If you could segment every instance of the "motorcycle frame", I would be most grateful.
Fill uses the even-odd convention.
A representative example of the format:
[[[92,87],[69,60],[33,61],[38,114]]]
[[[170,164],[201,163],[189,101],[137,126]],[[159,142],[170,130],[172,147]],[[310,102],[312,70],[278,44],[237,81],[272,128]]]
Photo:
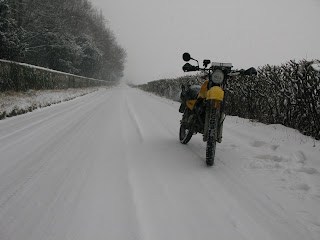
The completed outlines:
[[[201,69],[199,70],[205,71],[207,76],[209,80],[205,80],[202,85],[201,89],[196,99],[186,101],[186,105],[196,116],[195,120],[201,125],[201,132],[199,128],[195,130],[194,134],[199,133],[197,132],[204,134],[204,139],[205,143],[207,139],[206,135],[208,131],[208,124],[209,114],[206,109],[205,119],[201,119],[200,115],[194,107],[198,104],[204,104],[207,106],[202,106],[208,109],[207,105],[210,104],[210,106],[216,108],[218,114],[219,122],[217,131],[221,133],[221,129],[224,119],[221,119],[222,114],[224,111],[225,101],[224,103],[225,96],[225,92],[224,90],[227,83],[227,79],[229,78],[228,73],[231,72],[231,68],[215,67],[208,68]],[[222,70],[224,74],[223,82],[219,85],[214,83],[212,79],[212,74],[216,69]]]

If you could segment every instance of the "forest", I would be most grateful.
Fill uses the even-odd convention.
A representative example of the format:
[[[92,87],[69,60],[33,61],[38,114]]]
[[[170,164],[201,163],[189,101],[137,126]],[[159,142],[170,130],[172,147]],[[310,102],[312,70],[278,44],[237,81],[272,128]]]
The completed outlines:
[[[117,81],[123,76],[124,66],[126,58],[126,52],[117,42],[113,33],[107,25],[107,21],[101,12],[94,8],[89,0],[0,0],[0,59],[26,63],[42,67],[87,77],[109,81]]]

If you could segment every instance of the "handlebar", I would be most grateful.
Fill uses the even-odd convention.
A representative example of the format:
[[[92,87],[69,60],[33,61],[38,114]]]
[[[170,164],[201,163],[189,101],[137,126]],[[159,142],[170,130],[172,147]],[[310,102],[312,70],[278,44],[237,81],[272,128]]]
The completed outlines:
[[[227,73],[227,75],[231,77],[236,76],[242,75],[243,76],[257,75],[257,70],[254,68],[252,67],[246,70],[240,69],[242,70],[236,71],[232,71]],[[198,66],[194,66],[189,63],[187,63],[183,66],[183,70],[184,72],[201,71],[199,70],[206,71],[212,71],[215,69],[209,68],[201,68]]]

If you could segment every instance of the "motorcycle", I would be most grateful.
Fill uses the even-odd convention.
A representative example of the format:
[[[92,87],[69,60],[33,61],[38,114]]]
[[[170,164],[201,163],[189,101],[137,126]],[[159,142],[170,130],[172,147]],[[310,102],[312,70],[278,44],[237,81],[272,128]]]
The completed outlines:
[[[206,142],[206,162],[207,166],[212,166],[214,162],[216,147],[216,143],[222,143],[222,137],[223,123],[225,119],[225,91],[229,79],[239,75],[257,75],[257,72],[255,68],[250,68],[246,70],[240,70],[238,71],[232,70],[232,63],[226,63],[212,62],[209,60],[203,60],[203,68],[199,68],[199,61],[191,57],[189,53],[183,53],[183,60],[187,62],[183,67],[184,72],[200,71],[204,72],[203,80],[204,79],[202,86],[198,85],[181,85],[181,92],[180,97],[181,103],[179,112],[183,113],[180,123],[179,139],[182,144],[187,144],[194,134],[200,133],[203,134],[203,141]],[[197,66],[194,66],[188,63],[191,59],[197,62]]]

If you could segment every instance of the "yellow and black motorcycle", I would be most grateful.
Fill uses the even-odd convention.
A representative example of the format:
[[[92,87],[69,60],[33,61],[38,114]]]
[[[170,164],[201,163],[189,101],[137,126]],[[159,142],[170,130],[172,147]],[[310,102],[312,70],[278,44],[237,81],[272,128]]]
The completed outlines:
[[[191,57],[189,53],[183,53],[183,60],[187,62],[191,60],[197,61],[197,66],[194,66],[189,63],[186,63],[183,67],[183,72],[203,71],[205,75],[203,76],[204,80],[202,86],[198,85],[182,85],[180,98],[181,100],[181,104],[179,112],[183,113],[182,119],[180,123],[180,130],[179,137],[182,144],[188,143],[193,135],[197,133],[203,134],[203,141],[207,142],[206,151],[206,162],[207,166],[211,166],[214,164],[214,160],[216,147],[216,142],[222,143],[222,134],[223,124],[225,117],[225,107],[224,94],[228,79],[238,75],[256,75],[257,73],[256,69],[250,67],[248,70],[232,71],[232,63],[219,63],[208,60],[203,60],[203,68],[199,68],[199,62]]]

